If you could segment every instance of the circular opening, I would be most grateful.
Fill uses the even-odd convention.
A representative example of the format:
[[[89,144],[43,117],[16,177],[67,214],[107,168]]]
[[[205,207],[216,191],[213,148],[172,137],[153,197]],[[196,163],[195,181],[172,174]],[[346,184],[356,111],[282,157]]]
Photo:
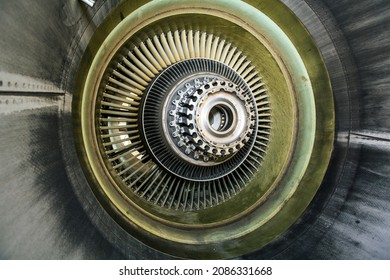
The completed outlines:
[[[213,107],[212,107],[209,113],[209,118],[208,116],[209,124],[212,129],[218,132],[225,132],[229,130],[232,126],[233,122],[233,113],[231,109],[227,106],[222,104],[219,104]]]

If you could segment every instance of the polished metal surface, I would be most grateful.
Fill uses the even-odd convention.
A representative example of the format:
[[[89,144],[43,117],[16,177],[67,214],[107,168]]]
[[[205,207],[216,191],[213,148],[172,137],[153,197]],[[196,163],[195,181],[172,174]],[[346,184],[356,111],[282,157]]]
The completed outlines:
[[[191,135],[195,135],[192,140],[196,143],[201,143],[200,148],[207,154],[219,157],[235,153],[245,145],[249,141],[252,134],[256,133],[257,127],[256,119],[257,119],[255,108],[256,104],[251,96],[247,100],[243,94],[243,89],[229,81],[221,80],[215,80],[199,88],[194,95],[196,101],[190,100],[188,104],[189,110],[188,117],[192,120],[188,123],[193,125],[194,129],[189,131]]]
[[[97,1],[93,8],[86,8],[82,1],[51,1],[49,6],[34,2],[0,1],[0,32],[7,35],[0,42],[0,110],[2,131],[0,201],[0,259],[66,259],[171,258],[165,254],[142,244],[142,236],[129,237],[124,225],[119,226],[103,208],[90,188],[91,183],[84,175],[89,167],[81,163],[74,148],[79,140],[72,129],[78,108],[72,102],[76,92],[80,91],[77,79],[86,75],[82,57],[87,58],[96,52],[109,31],[128,15],[136,11],[148,1]],[[329,166],[319,189],[308,207],[290,227],[282,230],[282,234],[264,247],[249,254],[236,254],[237,258],[247,259],[270,258],[295,259],[389,259],[390,228],[389,143],[389,69],[389,2],[384,0],[356,1],[280,0],[309,32],[320,52],[328,71],[335,103],[335,134]],[[202,119],[211,131],[228,129],[230,122],[222,119],[232,117],[235,111],[219,102]],[[291,24],[281,5],[266,6],[267,1],[245,1],[257,9],[269,14],[281,26]],[[119,140],[133,136],[116,129],[117,121],[109,123],[112,129],[107,135]],[[218,257],[231,257],[232,248],[209,245],[209,250],[220,252]],[[278,119],[278,107],[281,100],[271,100],[276,109],[271,111],[273,119]],[[313,51],[310,44],[299,46],[299,52],[308,54]],[[317,134],[317,147],[328,134]],[[298,29],[284,30],[292,38]],[[255,50],[247,43],[245,47],[249,55]],[[118,150],[126,141],[111,144]],[[176,246],[174,250],[192,249],[187,246]],[[193,155],[192,159],[200,163],[207,163],[201,157],[197,160]],[[322,162],[320,153],[312,159]],[[262,75],[268,66],[258,69]],[[29,26],[25,24],[24,18],[29,18]],[[92,37],[96,45],[89,45]],[[187,220],[196,219],[186,215]],[[320,105],[326,107],[327,100]],[[218,239],[218,231],[213,231]]]

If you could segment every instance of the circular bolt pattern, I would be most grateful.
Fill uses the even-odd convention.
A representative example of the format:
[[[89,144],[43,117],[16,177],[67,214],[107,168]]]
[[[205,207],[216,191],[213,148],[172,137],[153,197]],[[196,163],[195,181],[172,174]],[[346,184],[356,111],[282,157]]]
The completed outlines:
[[[203,85],[198,77],[194,82],[196,90],[190,92],[185,94],[181,91],[180,99],[174,101],[175,109],[170,111],[169,126],[176,128],[172,136],[179,141],[176,142],[179,147],[187,144],[186,155],[191,154],[195,160],[203,159],[203,161],[217,161],[223,158],[234,154],[248,142],[253,132],[256,125],[255,119],[257,114],[254,109],[255,103],[249,94],[245,96],[244,91],[241,87],[229,81],[221,79],[215,79]]]

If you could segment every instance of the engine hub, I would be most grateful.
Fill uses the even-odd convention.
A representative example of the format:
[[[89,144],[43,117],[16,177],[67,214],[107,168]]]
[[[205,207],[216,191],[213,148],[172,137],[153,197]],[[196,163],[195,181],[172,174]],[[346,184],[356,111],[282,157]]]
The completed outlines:
[[[225,80],[219,80],[217,79],[200,87],[193,93],[179,100],[176,113],[169,125],[177,128],[176,135],[184,135],[181,133],[188,131],[187,135],[184,136],[184,142],[190,142],[194,144],[190,147],[194,152],[194,158],[198,160],[201,156],[205,162],[211,159],[215,161],[226,156],[235,154],[248,141],[256,126],[255,120],[256,114],[254,110],[254,102],[250,96],[246,99],[243,94],[244,90],[239,86]],[[185,154],[189,154],[192,150],[187,150]]]
[[[173,65],[160,74],[152,84],[143,99],[143,107],[140,121],[143,128],[143,137],[151,153],[161,166],[177,176],[191,180],[204,181],[221,177],[232,172],[245,160],[252,148],[257,131],[257,117],[256,104],[252,92],[244,80],[234,71],[229,67],[219,62],[205,59],[191,59]]]

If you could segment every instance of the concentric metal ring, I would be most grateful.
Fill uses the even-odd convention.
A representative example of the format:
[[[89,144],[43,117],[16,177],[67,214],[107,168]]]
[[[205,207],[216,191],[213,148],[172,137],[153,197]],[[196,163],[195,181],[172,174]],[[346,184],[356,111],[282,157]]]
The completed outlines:
[[[192,121],[194,128],[190,133],[195,133],[196,137],[194,139],[196,142],[201,141],[200,147],[208,154],[218,157],[234,154],[245,145],[248,144],[251,135],[257,131],[257,116],[256,105],[249,89],[246,93],[247,99],[243,94],[244,90],[240,86],[225,80],[215,80],[201,87],[197,92],[196,96],[197,100],[188,104],[195,109],[190,110],[190,115],[194,121]]]

